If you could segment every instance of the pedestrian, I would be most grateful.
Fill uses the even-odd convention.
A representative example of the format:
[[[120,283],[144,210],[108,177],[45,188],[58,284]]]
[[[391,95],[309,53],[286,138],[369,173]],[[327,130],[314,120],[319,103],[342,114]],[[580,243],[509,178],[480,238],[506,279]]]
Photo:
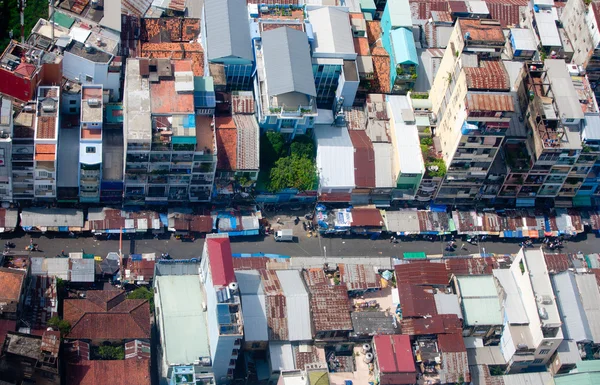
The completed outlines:
[[[461,250],[467,250],[466,246],[465,248],[465,243],[462,243],[461,246]]]
[[[65,256],[65,253],[64,248],[61,252],[61,256]]]
[[[390,243],[393,243],[394,238],[392,235],[390,238]]]

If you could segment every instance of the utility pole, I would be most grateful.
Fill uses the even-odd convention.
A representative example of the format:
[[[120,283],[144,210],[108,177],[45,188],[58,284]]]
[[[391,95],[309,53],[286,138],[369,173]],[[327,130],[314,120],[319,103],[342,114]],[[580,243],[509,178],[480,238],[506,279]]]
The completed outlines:
[[[21,42],[23,45],[25,41],[24,38],[24,10],[26,6],[26,0],[19,0],[19,11],[20,15],[21,33]]]

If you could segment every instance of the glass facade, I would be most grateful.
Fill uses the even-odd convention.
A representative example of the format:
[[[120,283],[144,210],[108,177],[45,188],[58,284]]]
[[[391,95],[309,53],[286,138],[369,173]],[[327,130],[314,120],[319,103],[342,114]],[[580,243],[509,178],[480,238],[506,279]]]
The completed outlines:
[[[342,69],[341,65],[321,65],[313,64],[313,71],[317,96],[316,100],[318,108],[331,109],[334,107],[335,95],[338,85],[340,76]]]
[[[245,91],[252,90],[252,65],[240,64],[231,64],[229,65],[225,65],[225,70],[227,86],[227,91]]]

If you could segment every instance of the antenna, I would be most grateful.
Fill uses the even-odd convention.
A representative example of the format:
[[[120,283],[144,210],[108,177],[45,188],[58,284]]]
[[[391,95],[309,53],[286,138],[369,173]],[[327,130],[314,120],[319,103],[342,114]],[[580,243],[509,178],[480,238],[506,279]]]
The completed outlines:
[[[23,45],[25,41],[24,38],[24,10],[26,6],[26,0],[19,0],[19,11],[20,15],[21,35],[21,42]]]

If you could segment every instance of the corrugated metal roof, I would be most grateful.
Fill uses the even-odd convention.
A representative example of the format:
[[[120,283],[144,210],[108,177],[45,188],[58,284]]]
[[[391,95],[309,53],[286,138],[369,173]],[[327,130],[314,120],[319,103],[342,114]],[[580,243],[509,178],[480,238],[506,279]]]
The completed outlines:
[[[471,379],[469,369],[466,348],[464,352],[441,353],[441,369],[438,371],[441,383],[453,383],[464,382],[469,383]]]
[[[392,173],[393,151],[392,143],[383,143],[375,142],[377,143],[372,143],[375,163],[375,186],[378,188],[389,188],[395,186]]]
[[[458,298],[457,294],[447,294],[437,292],[434,296],[435,303],[438,314],[453,314],[462,319],[463,317]]]
[[[547,385],[553,383],[553,377],[551,373],[547,372],[540,372],[538,373],[523,373],[508,375],[503,375],[502,378],[504,385]]]
[[[341,278],[341,282],[345,284],[349,290],[364,290],[377,288],[381,288],[381,280],[379,274],[376,273],[373,267],[374,266],[357,264],[339,264],[338,267],[340,271]]]
[[[384,223],[379,209],[371,208],[360,208],[356,209],[351,210],[352,217],[351,226],[356,227],[383,227]]]
[[[331,7],[323,7],[307,11],[309,21],[312,25],[315,41],[313,48],[313,57],[320,57],[324,54],[337,54],[334,56],[348,55],[349,60],[356,57],[348,12],[339,8]]]
[[[586,114],[584,118],[584,126],[582,132],[582,139],[587,140],[600,140],[600,116],[596,115],[590,115]]]
[[[395,65],[401,64],[406,65],[410,64],[417,65],[419,64],[414,37],[411,29],[407,28],[399,28],[391,31],[390,34],[394,51]]]
[[[390,15],[391,27],[398,28],[396,27],[401,27],[412,28],[412,18],[410,6],[408,0],[397,0],[395,1],[391,1],[387,3],[387,7]]]
[[[389,211],[389,210],[385,212],[385,220],[387,231],[394,232],[419,233],[420,229],[418,215],[418,211],[415,209],[402,209],[395,211]]]
[[[350,302],[345,284],[332,286],[327,284],[320,284],[309,288],[311,293],[310,300],[313,323],[314,329],[316,333],[320,332],[344,330],[352,330],[352,321],[350,315]]]
[[[399,264],[395,266],[395,271],[397,282],[399,286],[407,284],[416,285],[428,285],[445,286],[449,283],[448,274],[444,263],[433,263],[429,261],[412,261],[405,263]]]
[[[549,10],[539,10],[538,12],[534,12],[535,21],[537,25],[537,29],[540,39],[542,46],[549,47],[558,47],[563,46],[561,42],[560,37],[556,23],[556,8],[552,7],[553,11]]]
[[[312,339],[309,297],[299,271],[295,270],[277,270],[276,274],[279,280],[280,285],[285,297],[287,309],[287,318],[289,334],[288,341],[303,341]]]
[[[233,263],[229,238],[220,238],[214,237],[214,238],[207,236],[207,248],[213,284],[219,286],[226,286],[230,283],[235,281],[235,276],[233,268]]]
[[[394,96],[385,96],[392,111],[394,122],[392,131],[392,135],[395,135],[399,162],[398,166],[401,173],[414,174],[423,174],[425,169],[422,155],[417,127],[415,123],[410,121],[405,122],[401,112],[409,110],[412,114],[412,109],[406,95],[396,95]]]
[[[70,267],[69,272],[71,282],[82,282],[87,283],[94,282],[95,278],[95,263],[94,259],[70,259]]]
[[[458,353],[462,352],[466,353],[466,349],[463,338],[461,333],[450,333],[448,334],[439,334],[437,338],[438,338],[438,346],[440,351],[444,353]]]
[[[476,325],[501,325],[503,321],[500,302],[494,280],[493,276],[489,275],[480,275],[476,276],[465,276],[457,277],[458,288],[461,296],[465,325],[473,326]]]
[[[296,369],[294,362],[294,356],[292,346],[289,342],[270,342],[269,345],[269,355],[271,362],[271,366],[274,371],[280,370],[281,371],[288,370],[292,370]]]
[[[255,170],[259,168],[259,128],[255,116],[246,114],[234,114],[233,119],[237,128],[237,147],[236,170]]]
[[[53,209],[43,208],[32,208],[22,210],[21,215],[21,221],[20,225],[23,227],[83,227],[84,223],[84,215],[82,210],[58,208]]]
[[[500,267],[495,257],[486,257],[484,258],[456,258],[446,259],[445,263],[447,269],[450,274],[459,275],[471,275],[492,274],[492,270]]]
[[[437,311],[435,302],[432,291],[431,289],[426,289],[422,287],[405,283],[399,283],[398,288],[399,298],[403,317],[429,317],[437,315]]]
[[[376,168],[374,150],[372,143],[364,130],[349,130],[349,135],[354,148],[355,183],[358,188],[373,188],[376,184]]]
[[[338,127],[323,125],[316,125],[314,129],[314,134],[317,147],[317,152],[316,161],[321,188],[355,188],[354,152],[354,148],[346,127]]]
[[[593,342],[596,343],[600,343],[600,291],[594,274],[577,274],[575,277],[584,312],[587,319]]]
[[[373,338],[375,347],[375,351],[379,368],[382,373],[412,373],[416,372],[412,348],[409,335],[395,335],[391,336],[383,335],[378,335]]]
[[[512,95],[508,94],[492,93],[481,93],[469,92],[467,95],[466,106],[469,111],[514,111],[514,103]]]
[[[268,341],[267,314],[265,296],[260,273],[255,270],[247,270],[245,271],[237,271],[235,274],[241,295],[243,319],[244,319],[244,336],[247,341]]]
[[[42,270],[47,271],[47,276],[59,278],[65,280],[69,280],[69,258],[45,258],[44,263],[45,267],[42,267]]]
[[[224,58],[241,58],[249,61],[253,61],[252,47],[250,36],[249,22],[246,0],[205,0],[204,7],[206,26],[206,35],[208,60],[212,60]]]
[[[284,27],[262,32],[262,47],[264,58],[264,63],[267,80],[269,96],[274,96],[292,92],[297,92],[311,96],[316,96],[316,92],[307,36],[305,32],[286,27]]]

